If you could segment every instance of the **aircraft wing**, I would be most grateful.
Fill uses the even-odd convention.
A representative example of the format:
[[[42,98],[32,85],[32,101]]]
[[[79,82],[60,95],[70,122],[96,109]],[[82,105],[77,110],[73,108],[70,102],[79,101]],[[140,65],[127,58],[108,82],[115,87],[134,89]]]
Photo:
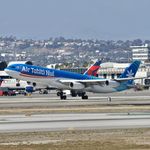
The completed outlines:
[[[87,84],[85,85],[90,84],[90,85],[93,84],[103,84],[109,81],[107,80],[109,79],[93,79],[87,80],[89,79],[85,80],[87,79],[81,80],[75,80],[72,79],[68,80],[59,80],[59,82],[66,84],[68,84],[72,82],[76,82],[84,84]]]
[[[68,80],[64,80],[66,79],[62,80],[59,80],[59,82],[60,82],[67,85],[71,83],[72,82],[81,83],[85,85],[92,85],[95,84],[93,85],[97,84],[101,85],[105,84],[109,84],[109,80],[107,79],[91,79],[77,80],[72,79]],[[112,81],[121,82],[132,80],[141,79],[148,78],[146,77],[130,77],[128,78],[122,78],[112,79]]]
[[[130,80],[143,79],[148,78],[146,77],[131,77],[127,78],[121,78],[113,79],[113,80],[118,82],[122,82]]]

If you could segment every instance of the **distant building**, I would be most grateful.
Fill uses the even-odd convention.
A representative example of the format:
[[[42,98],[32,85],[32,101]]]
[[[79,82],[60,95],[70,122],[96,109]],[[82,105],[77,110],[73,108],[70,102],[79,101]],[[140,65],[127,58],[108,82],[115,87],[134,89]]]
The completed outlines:
[[[140,46],[133,46],[129,47],[132,49],[132,59],[135,60],[140,60],[144,63],[145,62],[150,62],[150,46],[147,44]]]
[[[99,77],[102,78],[113,79],[117,78],[124,72],[125,68],[129,66],[131,64],[127,63],[119,63],[107,62],[109,63],[105,63],[101,64],[101,67],[98,72]],[[150,75],[150,68],[143,65],[141,65],[136,74],[136,77],[146,77],[148,78]],[[142,85],[150,84],[150,79],[137,79],[136,81],[135,79],[135,83],[138,83]]]

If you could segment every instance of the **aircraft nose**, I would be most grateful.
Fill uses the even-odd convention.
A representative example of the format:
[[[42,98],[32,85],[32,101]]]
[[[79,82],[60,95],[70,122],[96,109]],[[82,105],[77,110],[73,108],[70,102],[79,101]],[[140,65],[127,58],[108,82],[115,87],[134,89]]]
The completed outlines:
[[[7,68],[5,68],[4,71],[8,74],[9,73],[9,69]]]
[[[11,74],[12,71],[10,69],[6,68],[4,70],[8,75],[12,75]]]

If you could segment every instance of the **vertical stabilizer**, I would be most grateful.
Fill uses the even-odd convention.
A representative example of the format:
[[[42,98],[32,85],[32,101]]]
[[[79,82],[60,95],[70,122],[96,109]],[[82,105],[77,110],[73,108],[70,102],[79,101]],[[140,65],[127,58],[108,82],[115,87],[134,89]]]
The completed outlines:
[[[136,60],[131,64],[130,65],[130,66],[126,68],[124,72],[121,74],[119,78],[126,78],[135,77],[136,74],[140,65],[141,61],[137,60]],[[128,84],[132,84],[133,80],[129,80],[128,83]]]
[[[88,69],[84,74],[84,75],[97,76],[97,73],[100,68],[101,61],[99,60],[97,60],[92,66],[91,65],[89,69],[88,67]]]

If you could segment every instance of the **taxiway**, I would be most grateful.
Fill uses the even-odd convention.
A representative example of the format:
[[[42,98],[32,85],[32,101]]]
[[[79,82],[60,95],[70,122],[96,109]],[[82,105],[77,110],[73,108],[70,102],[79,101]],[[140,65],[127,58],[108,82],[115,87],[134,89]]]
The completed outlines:
[[[113,113],[72,113],[70,114],[52,114],[32,115],[33,116],[16,115],[0,116],[0,132],[23,132],[50,131],[71,130],[80,129],[105,129],[126,128],[145,128],[150,126],[150,114],[148,113],[131,114]]]

